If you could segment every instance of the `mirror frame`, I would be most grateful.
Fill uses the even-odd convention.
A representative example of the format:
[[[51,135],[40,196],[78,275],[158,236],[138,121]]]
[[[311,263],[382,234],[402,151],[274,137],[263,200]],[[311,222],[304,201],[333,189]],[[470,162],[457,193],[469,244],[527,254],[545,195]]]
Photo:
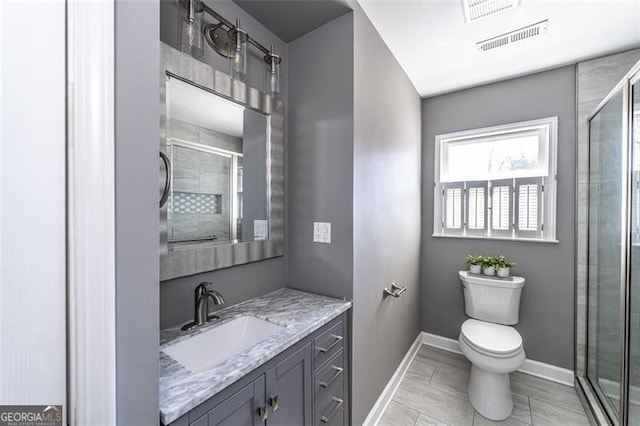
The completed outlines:
[[[168,232],[167,213],[167,204],[160,209],[160,281],[206,272],[284,255],[284,124],[283,103],[244,83],[233,79],[228,75],[175,49],[160,41],[161,58],[160,70],[160,151],[166,154],[167,148],[167,89],[166,84],[169,76],[180,79],[202,89],[267,115],[270,129],[270,142],[268,160],[269,186],[268,184],[269,240],[242,242],[200,247],[195,243],[191,245],[181,245],[180,249],[170,251],[167,241]]]

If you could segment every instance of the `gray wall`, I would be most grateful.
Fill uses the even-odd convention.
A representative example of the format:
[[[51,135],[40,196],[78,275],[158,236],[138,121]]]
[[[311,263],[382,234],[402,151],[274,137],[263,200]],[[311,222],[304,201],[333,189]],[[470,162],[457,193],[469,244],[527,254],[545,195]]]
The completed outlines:
[[[159,52],[158,3],[117,0],[115,6],[115,110],[116,238],[116,405],[117,424],[158,425],[158,345],[159,276],[158,165],[159,113],[158,76]]]
[[[160,284],[160,328],[164,329],[188,320],[193,319],[193,289],[199,282],[210,281],[214,283],[214,288],[220,291],[225,297],[226,307],[283,287],[286,279],[282,258],[276,258],[206,273],[165,281]]]
[[[288,283],[290,287],[335,297],[352,298],[353,266],[353,109],[354,105],[353,58],[353,14],[347,14],[332,21],[290,43],[288,65],[290,94],[288,127],[290,140],[287,153],[288,185],[288,249],[289,264]],[[313,222],[332,222],[332,244],[312,243]]]
[[[562,68],[423,100],[422,245],[422,330],[457,340],[461,323],[466,319],[462,291],[456,272],[464,267],[464,256],[471,253],[480,253],[490,255],[504,254],[519,264],[513,272],[526,278],[520,309],[520,322],[516,327],[523,337],[527,358],[573,370],[574,326],[574,257],[575,187],[574,180],[575,158],[575,66],[567,66]],[[433,187],[434,137],[438,134],[534,119],[550,116],[559,116],[558,145],[557,244],[438,238],[433,238]]]
[[[360,8],[289,43],[290,106],[288,166],[289,170],[289,286],[330,296],[352,298],[354,302],[352,321],[353,409],[352,424],[362,423],[419,332],[420,162],[420,98],[410,82]],[[312,226],[314,221],[327,221],[332,223],[332,244],[312,243]],[[408,297],[383,301],[382,292],[393,280],[408,287]]]
[[[354,15],[355,29],[355,65],[354,166],[354,246],[353,250],[354,288],[352,372],[353,382],[353,424],[361,424],[369,412],[420,331],[420,289],[419,272],[420,250],[421,103],[419,95],[360,7],[355,5]],[[382,299],[383,289],[395,281],[409,290],[399,298]]]
[[[285,286],[287,262],[286,256],[221,270],[160,282],[160,325],[163,329],[191,319],[193,315],[193,290],[197,284],[203,281],[211,281],[225,297],[228,306],[266,293]],[[274,44],[277,53],[282,56],[283,64],[288,64],[287,53],[287,45],[266,29],[243,10],[229,0],[204,2],[231,21],[240,18],[243,28],[264,45]],[[174,47],[177,39],[178,6],[176,1],[160,1],[160,40]],[[257,54],[255,49],[251,48],[249,58],[248,84],[262,90],[264,85],[264,63],[261,56]],[[205,54],[200,60],[224,72],[229,70],[228,60],[211,49],[205,42]],[[287,94],[287,70],[286,65],[282,68],[282,95],[285,105],[285,117],[288,109]],[[285,236],[287,228],[287,200],[285,200]],[[287,134],[285,126],[285,162],[287,154]],[[214,20],[207,16],[205,22]],[[285,187],[288,182],[285,175]]]

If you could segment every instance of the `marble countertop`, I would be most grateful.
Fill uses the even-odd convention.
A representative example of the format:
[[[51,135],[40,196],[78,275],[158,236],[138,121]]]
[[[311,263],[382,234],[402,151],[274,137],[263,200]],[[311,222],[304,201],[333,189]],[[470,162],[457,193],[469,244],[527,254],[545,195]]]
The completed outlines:
[[[245,375],[324,325],[351,307],[351,302],[287,288],[283,288],[261,296],[215,312],[221,319],[190,331],[181,331],[181,325],[160,331],[159,380],[160,419],[165,425],[170,423],[219,392]],[[227,360],[208,369],[198,372],[191,372],[161,350],[168,345],[195,335],[245,315],[253,316],[285,327],[284,331],[270,337],[256,345]]]

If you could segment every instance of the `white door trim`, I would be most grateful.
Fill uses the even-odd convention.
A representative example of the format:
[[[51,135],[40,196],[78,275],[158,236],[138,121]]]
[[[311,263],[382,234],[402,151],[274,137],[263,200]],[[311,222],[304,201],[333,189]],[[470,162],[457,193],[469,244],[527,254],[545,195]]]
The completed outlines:
[[[68,0],[67,9],[67,118],[68,122],[67,149],[68,169],[67,174],[68,196],[68,351],[69,373],[68,414],[69,424],[116,424],[115,257],[115,187],[114,126],[114,0],[103,0],[96,2]]]

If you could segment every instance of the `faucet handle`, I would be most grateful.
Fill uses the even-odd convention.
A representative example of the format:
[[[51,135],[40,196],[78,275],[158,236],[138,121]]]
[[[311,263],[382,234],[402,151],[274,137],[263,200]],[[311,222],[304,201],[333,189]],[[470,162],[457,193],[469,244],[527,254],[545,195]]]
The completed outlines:
[[[198,297],[198,295],[202,295],[208,291],[208,286],[213,284],[211,283],[213,282],[201,282],[194,290],[195,293]]]

